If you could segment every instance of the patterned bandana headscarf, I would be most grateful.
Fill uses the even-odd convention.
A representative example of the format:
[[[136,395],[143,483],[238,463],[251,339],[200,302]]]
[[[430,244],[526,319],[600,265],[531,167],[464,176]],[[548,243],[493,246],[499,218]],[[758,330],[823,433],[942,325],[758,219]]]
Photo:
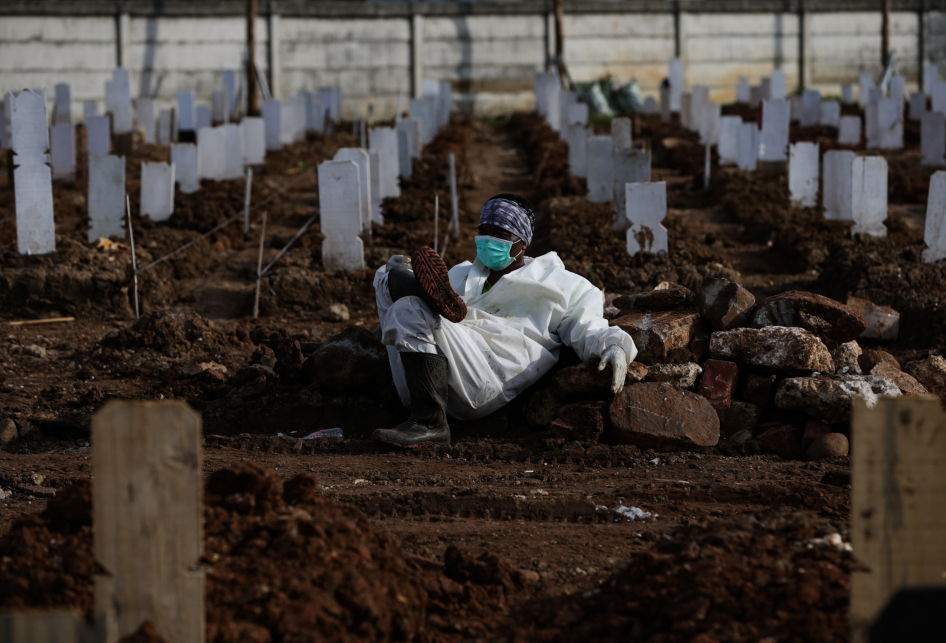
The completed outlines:
[[[494,225],[520,238],[526,245],[530,245],[533,236],[534,220],[534,215],[531,205],[526,199],[514,194],[501,194],[493,197],[485,203],[481,211],[479,225]]]

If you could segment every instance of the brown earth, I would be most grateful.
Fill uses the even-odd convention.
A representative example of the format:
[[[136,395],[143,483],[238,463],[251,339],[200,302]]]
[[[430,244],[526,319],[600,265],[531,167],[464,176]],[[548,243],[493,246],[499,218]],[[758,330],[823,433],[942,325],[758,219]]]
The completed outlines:
[[[261,209],[268,213],[265,265],[319,208],[314,168],[352,140],[342,125],[333,137],[317,136],[268,157],[266,168],[254,172],[252,228],[247,235],[234,223],[141,275],[142,322],[133,326],[127,247],[96,249],[86,244],[84,189],[56,186],[58,253],[52,258],[23,258],[15,253],[13,223],[0,223],[0,320],[73,314],[75,323],[7,328],[0,340],[0,424],[13,419],[13,436],[0,456],[0,530],[0,606],[72,605],[91,613],[92,554],[86,487],[66,488],[90,475],[88,420],[107,398],[184,399],[204,415],[206,473],[243,467],[244,483],[223,472],[210,479],[205,503],[209,640],[308,640],[317,635],[345,640],[574,640],[587,636],[662,641],[750,641],[784,632],[786,640],[847,641],[846,608],[852,559],[840,551],[797,544],[838,531],[847,541],[850,494],[848,458],[806,463],[746,450],[661,454],[608,443],[566,441],[534,418],[542,387],[484,421],[454,424],[453,447],[415,453],[391,452],[368,439],[371,430],[406,416],[389,381],[330,391],[307,380],[305,363],[322,343],[354,324],[370,332],[378,326],[371,279],[388,257],[433,241],[433,195],[439,195],[441,250],[451,207],[446,154],[457,155],[460,230],[445,249],[448,264],[472,258],[478,208],[491,194],[513,190],[533,199],[539,213],[532,254],[555,250],[567,266],[610,294],[635,294],[669,281],[695,289],[706,275],[734,279],[760,299],[789,290],[810,290],[842,301],[851,293],[902,312],[901,339],[881,346],[900,361],[942,352],[946,290],[944,268],[919,262],[927,173],[918,171],[917,144],[908,131],[906,151],[891,153],[890,236],[850,239],[846,225],[824,221],[820,211],[789,208],[786,176],[747,174],[714,165],[710,190],[702,187],[703,149],[677,125],[640,117],[634,139],[653,150],[653,179],[668,181],[670,255],[627,257],[624,238],[611,232],[611,206],[586,202],[584,183],[568,176],[566,147],[533,115],[519,114],[506,121],[486,123],[456,116],[424,153],[398,199],[384,202],[385,223],[366,240],[366,271],[329,274],[322,269],[317,222],[263,279],[260,320],[249,319]],[[212,229],[242,208],[243,181],[205,183],[195,196],[177,195],[176,213],[166,225],[135,219],[139,256],[146,263]],[[140,145],[129,161],[129,194],[137,202],[134,164],[161,156],[161,149]],[[349,306],[349,321],[325,321],[318,311],[332,302]],[[299,440],[316,429],[342,427],[347,439]],[[614,507],[634,506],[657,516],[629,523]],[[828,150],[830,132],[794,130],[793,140],[820,140]],[[252,508],[234,502],[233,488],[252,485]],[[0,222],[13,213],[12,194],[0,191]],[[765,420],[803,426],[801,418],[786,413]],[[194,364],[211,362],[226,368],[191,374]],[[242,546],[235,548],[225,535],[240,534]],[[346,551],[339,562],[325,554]]]

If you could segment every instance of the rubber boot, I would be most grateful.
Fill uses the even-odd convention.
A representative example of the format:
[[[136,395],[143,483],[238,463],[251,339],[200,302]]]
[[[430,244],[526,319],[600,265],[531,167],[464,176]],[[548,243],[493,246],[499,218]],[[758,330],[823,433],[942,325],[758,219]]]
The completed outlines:
[[[450,431],[446,413],[448,386],[448,361],[444,356],[422,353],[400,352],[411,400],[411,416],[407,421],[391,429],[378,429],[374,431],[373,438],[378,441],[403,448],[413,448],[426,445],[446,446],[450,444]]]
[[[397,301],[406,296],[415,296],[427,300],[428,296],[417,280],[413,271],[405,267],[397,266],[389,272],[388,281],[388,288],[393,301]]]

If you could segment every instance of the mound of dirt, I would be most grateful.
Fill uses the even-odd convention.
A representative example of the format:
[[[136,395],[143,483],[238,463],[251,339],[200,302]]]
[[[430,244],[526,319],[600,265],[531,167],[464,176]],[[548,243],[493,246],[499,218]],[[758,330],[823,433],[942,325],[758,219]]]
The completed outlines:
[[[517,640],[576,641],[626,639],[657,642],[743,642],[769,640],[820,642],[848,641],[849,632],[848,617],[851,572],[858,566],[851,554],[829,544],[810,543],[814,539],[841,532],[841,527],[806,515],[782,512],[757,517],[745,516],[727,520],[710,520],[677,528],[671,536],[660,539],[650,551],[633,557],[625,569],[616,573],[598,587],[582,594],[530,601],[514,615],[514,622],[530,624],[513,628]]]
[[[133,324],[106,336],[99,343],[101,347],[120,350],[148,350],[170,357],[188,357],[194,359],[234,345],[248,339],[248,335],[242,338],[220,331],[212,322],[192,313],[171,313],[164,310],[145,314]]]

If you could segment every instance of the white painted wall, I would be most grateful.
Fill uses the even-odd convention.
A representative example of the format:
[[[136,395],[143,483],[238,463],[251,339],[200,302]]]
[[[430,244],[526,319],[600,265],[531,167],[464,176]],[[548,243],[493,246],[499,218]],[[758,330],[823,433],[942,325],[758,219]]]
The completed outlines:
[[[117,21],[114,16],[0,16],[0,91],[45,88],[51,100],[56,82],[71,82],[75,115],[81,115],[81,101],[104,98],[104,88],[119,55],[116,37],[120,24],[126,31],[121,53],[130,71],[133,95],[155,95],[158,109],[172,104],[179,89],[194,89],[200,103],[209,104],[211,93],[222,88],[221,70],[239,68],[244,55],[245,21],[240,15],[210,17],[132,16]],[[274,90],[277,98],[327,85],[342,87],[345,115],[364,114],[371,103],[376,119],[393,115],[398,93],[411,91],[411,18],[378,16],[355,18],[279,17],[271,22],[264,16],[257,20],[257,63],[265,72],[269,59],[269,24],[276,28]],[[545,67],[547,16],[535,15],[426,16],[422,21],[422,77],[452,81],[458,104],[484,114],[532,108],[533,73]],[[744,74],[755,85],[777,66],[785,70],[789,92],[798,85],[799,16],[795,13],[685,13],[681,14],[681,55],[686,64],[687,84],[709,85],[713,100],[732,100],[737,79]],[[574,79],[580,82],[611,75],[622,80],[637,78],[646,94],[655,95],[674,51],[674,25],[671,13],[592,13],[565,15],[565,58]],[[805,14],[807,86],[837,95],[843,82],[856,83],[861,70],[880,74],[880,11]],[[916,13],[894,12],[891,22],[891,47],[897,52],[900,72],[915,80],[919,23]],[[946,62],[946,12],[928,12],[925,19],[928,60]]]

